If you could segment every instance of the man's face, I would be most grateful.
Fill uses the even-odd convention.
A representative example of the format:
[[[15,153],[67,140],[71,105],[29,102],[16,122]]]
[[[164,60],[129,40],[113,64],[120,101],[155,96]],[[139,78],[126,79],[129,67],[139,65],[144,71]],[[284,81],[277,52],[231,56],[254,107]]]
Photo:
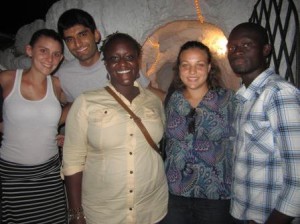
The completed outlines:
[[[242,30],[237,30],[231,33],[229,37],[227,46],[228,52],[228,59],[232,69],[234,72],[242,77],[246,75],[251,75],[255,76],[260,75],[261,71],[265,69],[265,64],[266,56],[264,53],[264,46],[259,42],[258,37],[255,33],[244,29],[240,29]]]
[[[95,30],[95,32],[93,32],[88,28],[82,25],[76,25],[64,31],[64,39],[67,46],[72,55],[79,60],[80,64],[84,66],[89,66],[93,64],[99,59],[100,55],[100,54],[97,48],[97,43],[102,39],[98,30]]]

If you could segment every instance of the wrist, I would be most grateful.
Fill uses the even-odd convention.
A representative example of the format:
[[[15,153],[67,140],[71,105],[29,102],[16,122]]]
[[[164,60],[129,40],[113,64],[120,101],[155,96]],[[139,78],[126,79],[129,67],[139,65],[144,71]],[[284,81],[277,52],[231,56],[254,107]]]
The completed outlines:
[[[68,209],[68,218],[69,222],[83,220],[81,219],[85,220],[86,218],[84,214],[83,208],[81,207],[77,208],[72,208]]]

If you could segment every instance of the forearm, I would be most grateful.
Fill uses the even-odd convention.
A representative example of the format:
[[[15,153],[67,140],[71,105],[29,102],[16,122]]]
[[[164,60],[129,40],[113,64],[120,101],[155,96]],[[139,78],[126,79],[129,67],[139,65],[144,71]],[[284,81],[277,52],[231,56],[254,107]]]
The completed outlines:
[[[61,125],[65,123],[66,122],[66,118],[69,111],[71,107],[72,103],[68,103],[64,105],[62,109],[62,113],[59,121],[59,125]]]
[[[273,223],[280,224],[290,224],[290,222],[295,218],[286,215],[274,209],[273,211],[265,223],[266,224],[275,224]]]
[[[85,219],[83,210],[82,209],[82,202],[81,198],[82,186],[82,172],[80,172],[70,176],[65,176],[65,182],[67,194],[69,209],[69,223],[85,223]]]

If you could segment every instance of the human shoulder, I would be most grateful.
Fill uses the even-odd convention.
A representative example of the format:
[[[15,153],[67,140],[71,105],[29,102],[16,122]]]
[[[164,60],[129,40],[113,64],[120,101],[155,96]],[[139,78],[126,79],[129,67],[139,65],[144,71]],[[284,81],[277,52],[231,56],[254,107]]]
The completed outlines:
[[[142,90],[146,96],[154,99],[158,99],[158,100],[162,101],[163,99],[159,94],[154,91],[157,91],[150,88],[140,87],[140,90]]]
[[[79,63],[77,59],[73,59],[69,61],[66,61],[62,64],[58,70],[54,75],[54,76],[59,77],[61,77],[63,75],[68,74],[68,70],[72,70],[75,68],[73,67],[78,67],[79,65]]]
[[[295,86],[291,83],[283,78],[283,77],[275,73],[271,75],[267,81],[264,88],[264,91],[267,91],[273,93],[286,92],[292,94],[299,94],[300,92],[300,90]]]
[[[232,101],[236,98],[235,97],[236,92],[234,90],[226,88],[220,88],[221,94],[221,95],[227,99],[228,101]]]
[[[2,88],[3,92],[3,96],[4,98],[9,95],[14,85],[14,83],[16,75],[16,70],[7,70],[0,72],[0,84]]]
[[[0,83],[3,88],[4,86],[13,82],[14,82],[14,81],[16,74],[16,70],[7,70],[0,72]]]
[[[87,101],[91,101],[104,99],[105,98],[109,95],[107,91],[103,88],[98,88],[100,89],[92,90],[84,91],[84,92],[80,94],[81,98],[83,98]]]

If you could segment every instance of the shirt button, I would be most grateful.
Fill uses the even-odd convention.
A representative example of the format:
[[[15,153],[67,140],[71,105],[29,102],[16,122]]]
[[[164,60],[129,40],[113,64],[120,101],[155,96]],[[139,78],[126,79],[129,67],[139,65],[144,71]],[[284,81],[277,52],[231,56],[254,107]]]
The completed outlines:
[[[130,134],[130,136],[133,136],[133,134]]]
[[[132,208],[129,208],[130,211],[132,211]]]
[[[130,118],[131,119],[133,119],[131,115]]]
[[[133,174],[133,171],[130,171],[130,174]]]
[[[128,153],[131,155],[134,153],[130,152]]]
[[[134,190],[129,190],[130,193],[134,192],[132,191]]]

